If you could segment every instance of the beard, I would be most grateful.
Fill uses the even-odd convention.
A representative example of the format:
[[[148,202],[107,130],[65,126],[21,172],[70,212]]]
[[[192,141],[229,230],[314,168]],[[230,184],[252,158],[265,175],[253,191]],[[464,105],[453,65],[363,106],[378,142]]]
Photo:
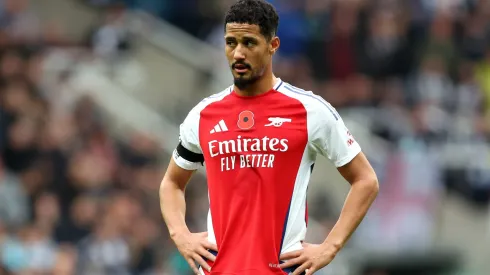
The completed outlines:
[[[260,75],[253,74],[249,77],[246,77],[242,76],[234,77],[234,84],[237,88],[241,90],[245,89],[250,86],[256,82],[260,79]]]
[[[253,70],[251,65],[246,63],[239,62],[235,62],[231,67],[233,76],[234,76],[234,84],[237,88],[241,90],[245,89],[256,82],[260,79],[262,74],[263,74],[263,70]],[[244,74],[239,74],[237,77],[233,72],[233,71],[236,65],[242,65],[249,69],[250,75],[251,76],[247,76]]]

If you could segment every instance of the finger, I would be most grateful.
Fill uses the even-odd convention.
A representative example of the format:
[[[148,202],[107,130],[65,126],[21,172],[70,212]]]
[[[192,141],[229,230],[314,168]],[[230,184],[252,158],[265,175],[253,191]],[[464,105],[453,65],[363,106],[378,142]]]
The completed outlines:
[[[314,267],[310,267],[310,268],[306,270],[305,275],[312,275],[318,270]]]
[[[208,259],[214,262],[216,260],[216,256],[211,253],[205,249],[204,248],[200,248],[198,252],[199,254],[207,259]]]
[[[208,236],[208,232],[202,232],[197,234],[200,236],[205,237],[207,238]]]
[[[293,272],[292,275],[300,275],[308,269],[311,265],[309,262],[306,262],[304,263]]]
[[[294,251],[286,253],[280,255],[280,260],[286,260],[299,257],[302,254],[303,250],[297,250],[295,251]]]
[[[313,244],[306,243],[302,243],[303,248],[311,247],[312,245]]]
[[[200,265],[201,265],[202,268],[207,270],[208,271],[212,270],[211,269],[211,268],[208,264],[201,256],[202,255],[200,255],[196,253],[196,254],[193,255],[194,260]]]
[[[206,240],[207,241],[203,241],[202,244],[204,248],[212,250],[216,252],[218,252],[218,249],[216,244],[213,244],[209,242]]]
[[[279,265],[280,268],[282,269],[286,268],[303,264],[305,260],[303,257],[299,257],[297,258],[291,259],[287,261],[286,262]]]
[[[195,263],[192,259],[192,258],[187,259],[186,257],[186,259],[187,261],[194,274],[199,275],[201,275]]]

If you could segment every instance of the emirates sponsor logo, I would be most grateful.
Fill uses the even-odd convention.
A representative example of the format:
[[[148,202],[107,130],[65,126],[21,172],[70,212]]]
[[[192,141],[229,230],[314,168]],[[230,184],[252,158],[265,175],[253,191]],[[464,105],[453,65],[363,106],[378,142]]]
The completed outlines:
[[[239,135],[236,139],[223,141],[213,140],[208,143],[210,154],[212,158],[221,157],[221,170],[226,171],[233,170],[237,168],[273,168],[276,153],[285,152],[289,149],[287,139],[271,138],[267,137],[259,138],[243,138]]]

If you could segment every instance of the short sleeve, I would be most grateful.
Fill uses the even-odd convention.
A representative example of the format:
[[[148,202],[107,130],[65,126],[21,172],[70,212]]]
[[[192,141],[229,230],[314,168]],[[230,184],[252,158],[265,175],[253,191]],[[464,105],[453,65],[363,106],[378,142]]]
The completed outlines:
[[[312,126],[310,140],[312,143],[315,151],[329,159],[337,168],[347,164],[357,155],[361,152],[360,146],[354,138],[338,113],[327,101],[319,100],[311,112],[308,116]]]
[[[173,158],[177,165],[182,168],[188,170],[196,170],[203,165],[204,159],[201,148],[199,142],[199,113],[194,109],[190,111],[186,118],[180,126],[179,143],[177,147],[173,153]]]

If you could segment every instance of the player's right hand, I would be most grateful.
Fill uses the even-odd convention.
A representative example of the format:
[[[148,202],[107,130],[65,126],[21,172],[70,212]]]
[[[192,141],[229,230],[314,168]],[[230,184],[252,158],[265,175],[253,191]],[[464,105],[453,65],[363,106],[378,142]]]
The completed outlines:
[[[217,246],[213,244],[208,241],[208,232],[195,233],[187,232],[182,234],[176,234],[173,238],[174,242],[182,256],[185,258],[195,274],[197,275],[201,275],[195,263],[196,262],[209,272],[211,268],[205,260],[204,258],[208,259],[214,262],[216,258],[213,254],[207,250],[212,250],[217,252]]]

